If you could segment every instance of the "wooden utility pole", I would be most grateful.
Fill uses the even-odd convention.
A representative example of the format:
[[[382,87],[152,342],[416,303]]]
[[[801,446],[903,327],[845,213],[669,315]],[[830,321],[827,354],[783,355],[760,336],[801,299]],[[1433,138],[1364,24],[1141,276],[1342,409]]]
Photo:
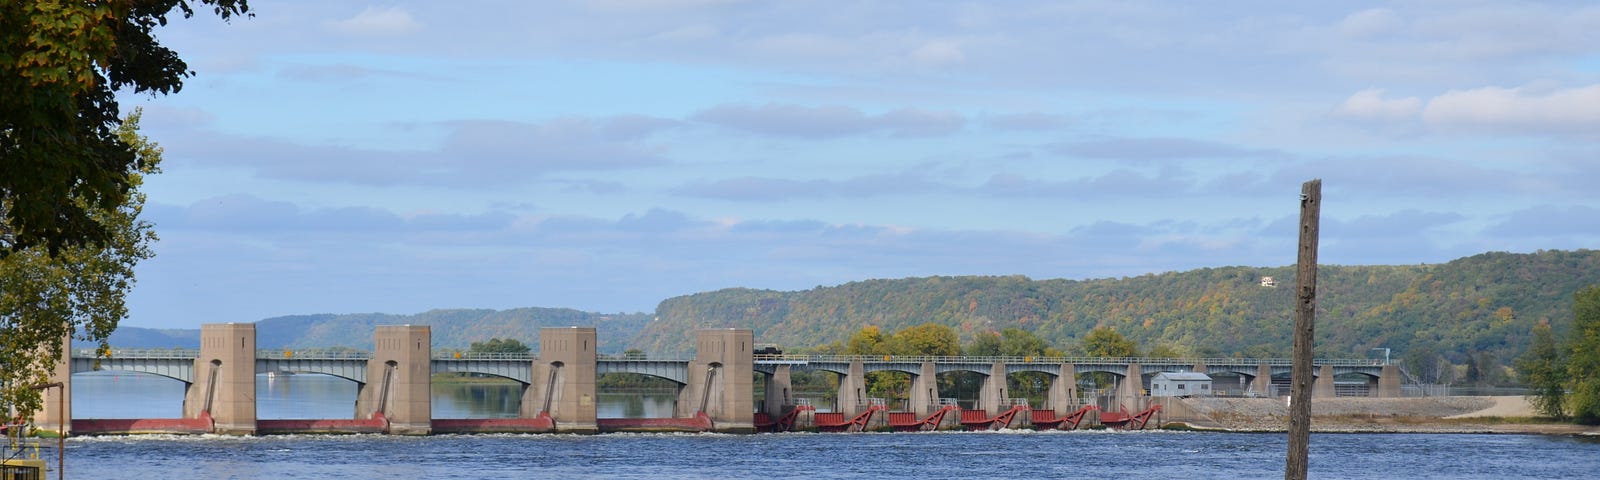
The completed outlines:
[[[1321,193],[1321,179],[1314,179],[1303,184],[1300,199],[1300,225],[1296,284],[1297,304],[1294,328],[1291,399],[1288,434],[1288,449],[1285,473],[1285,480],[1303,480],[1307,478],[1312,395],[1315,300]]]

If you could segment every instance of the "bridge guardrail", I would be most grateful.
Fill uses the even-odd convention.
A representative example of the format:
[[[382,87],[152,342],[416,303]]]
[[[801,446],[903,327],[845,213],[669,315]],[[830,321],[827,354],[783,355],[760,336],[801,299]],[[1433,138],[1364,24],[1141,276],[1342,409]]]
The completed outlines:
[[[825,355],[779,354],[775,355],[754,355],[755,362],[767,363],[851,362],[859,360],[864,362],[951,363],[974,363],[1105,364],[1179,365],[1265,364],[1272,366],[1290,366],[1294,361],[1286,358],[1151,358],[1129,357],[957,356],[901,355]],[[365,360],[372,358],[372,352],[351,350],[293,349],[257,349],[257,359]],[[109,358],[141,358],[194,359],[199,357],[199,349],[110,349]],[[515,353],[455,352],[447,351],[432,354],[433,359],[490,360],[532,360],[538,358],[537,352]],[[1356,366],[1383,366],[1391,364],[1379,359],[1315,359],[1313,364],[1343,367]],[[649,358],[618,356],[600,356],[599,361],[634,361],[645,362],[692,361],[687,358]],[[91,358],[98,356],[98,349],[72,349],[72,357]]]
[[[1193,365],[1197,364],[1216,365],[1245,363],[1275,366],[1291,366],[1294,360],[1285,358],[1170,358],[1114,357],[1055,357],[1033,356],[939,356],[913,355],[826,355],[780,354],[776,355],[755,355],[755,361],[773,363],[850,362],[859,360],[864,362],[951,363],[992,363],[1091,364],[1104,363],[1154,365]],[[1382,366],[1387,364],[1382,360],[1366,359],[1317,359],[1312,362],[1318,365],[1345,366]]]

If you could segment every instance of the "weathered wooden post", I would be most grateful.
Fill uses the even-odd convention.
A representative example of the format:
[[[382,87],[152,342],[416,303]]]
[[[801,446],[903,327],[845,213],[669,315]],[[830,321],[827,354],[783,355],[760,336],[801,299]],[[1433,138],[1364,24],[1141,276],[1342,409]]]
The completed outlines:
[[[1291,398],[1288,435],[1288,449],[1285,474],[1285,480],[1302,480],[1307,478],[1313,377],[1312,367],[1314,336],[1315,300],[1321,179],[1314,179],[1302,185],[1296,286],[1297,306],[1294,329]]]

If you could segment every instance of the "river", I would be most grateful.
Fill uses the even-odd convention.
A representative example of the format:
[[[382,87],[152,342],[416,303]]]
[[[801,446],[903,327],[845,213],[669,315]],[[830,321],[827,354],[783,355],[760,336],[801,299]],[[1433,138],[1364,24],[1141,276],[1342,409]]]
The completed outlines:
[[[348,478],[456,478],[479,479],[532,478],[1116,478],[1281,478],[1286,443],[1284,434],[1077,431],[1059,432],[1004,431],[975,433],[861,434],[781,434],[445,435],[414,437],[363,435],[74,437],[67,444],[69,478],[214,478],[223,479]],[[1522,479],[1595,478],[1600,469],[1600,439],[1592,437],[1464,434],[1317,434],[1312,436],[1310,466],[1312,478],[1443,478]],[[347,396],[334,395],[337,383],[306,376],[283,385],[274,384],[258,393],[263,418],[296,418],[303,409],[332,408],[309,398],[324,398],[346,412],[353,405],[354,387],[349,385]],[[506,394],[450,387],[434,393],[435,417],[508,415]],[[75,411],[81,417],[102,408],[124,411],[161,403],[146,395],[139,400],[106,392],[143,389],[75,376]],[[602,397],[602,417],[629,416],[628,399]],[[639,400],[634,412],[651,416],[671,409],[670,399]],[[81,396],[92,391],[119,404],[110,406]],[[144,384],[149,379],[120,377],[111,381]],[[181,406],[181,385],[173,396]]]

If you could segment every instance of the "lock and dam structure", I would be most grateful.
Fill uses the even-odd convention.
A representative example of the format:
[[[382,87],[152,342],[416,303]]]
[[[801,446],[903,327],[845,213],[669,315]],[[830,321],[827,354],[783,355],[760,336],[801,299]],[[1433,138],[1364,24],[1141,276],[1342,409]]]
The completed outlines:
[[[1163,372],[1199,372],[1238,378],[1238,395],[1271,396],[1290,379],[1289,359],[1230,359],[759,355],[751,329],[711,329],[697,331],[694,356],[680,359],[613,358],[599,355],[594,327],[542,328],[536,354],[434,353],[428,325],[376,326],[373,351],[336,354],[257,349],[255,324],[205,324],[199,350],[150,350],[112,351],[107,357],[66,349],[50,380],[63,386],[45,391],[44,408],[34,415],[35,426],[68,434],[205,433],[232,435],[307,433],[382,433],[404,435],[451,433],[598,433],[620,431],[678,431],[755,432],[759,420],[793,411],[801,401],[794,398],[790,381],[793,372],[830,372],[839,375],[836,412],[848,418],[877,407],[866,395],[866,373],[884,371],[903,372],[911,378],[904,409],[921,418],[951,403],[939,396],[937,375],[949,372],[971,372],[983,377],[973,408],[995,416],[1018,404],[1007,395],[1006,376],[1021,372],[1040,372],[1051,378],[1044,405],[1033,407],[1063,414],[1081,406],[1077,377],[1090,374],[1117,378],[1110,401],[1137,409],[1151,401],[1145,393],[1150,377]],[[177,379],[186,385],[181,417],[153,419],[74,419],[71,410],[71,374],[97,370],[131,371]],[[354,410],[348,418],[314,419],[258,419],[256,413],[257,374],[312,373],[344,378],[358,385]],[[518,418],[432,419],[430,378],[437,373],[467,373],[512,379],[522,386]],[[596,418],[597,378],[608,373],[640,374],[669,380],[680,387],[672,418]],[[1314,396],[1401,397],[1401,371],[1384,360],[1317,360]]]

